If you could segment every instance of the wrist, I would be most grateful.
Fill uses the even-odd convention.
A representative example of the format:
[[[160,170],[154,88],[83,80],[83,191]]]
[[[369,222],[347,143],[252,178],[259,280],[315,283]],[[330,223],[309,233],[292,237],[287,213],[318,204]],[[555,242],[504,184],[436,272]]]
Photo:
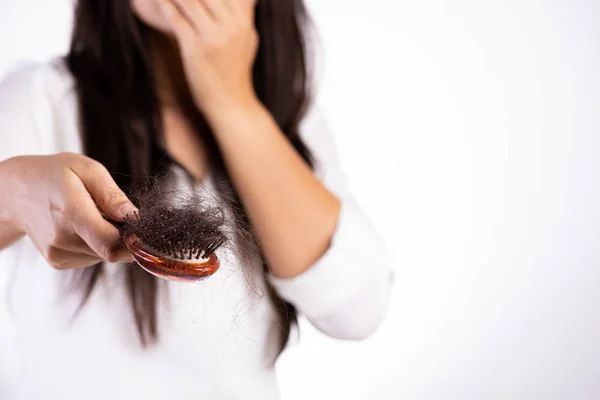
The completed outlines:
[[[213,107],[204,107],[203,113],[208,122],[211,126],[213,130],[213,134],[217,136],[224,131],[228,131],[229,135],[230,128],[236,126],[246,126],[248,122],[259,116],[268,114],[268,112],[259,99],[253,94],[249,95],[239,96],[228,101],[219,103],[215,102]]]
[[[6,160],[0,163],[0,185],[2,186],[2,190],[0,190],[0,222],[11,227],[11,229],[20,233],[25,233],[25,230],[20,221],[16,212],[15,205],[15,200],[19,200],[16,194],[16,184],[15,180],[18,167],[17,165],[20,157],[15,157]]]

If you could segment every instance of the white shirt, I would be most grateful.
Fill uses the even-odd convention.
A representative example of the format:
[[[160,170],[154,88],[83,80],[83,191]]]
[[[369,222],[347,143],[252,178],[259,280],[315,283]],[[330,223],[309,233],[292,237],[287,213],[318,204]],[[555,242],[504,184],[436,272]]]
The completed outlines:
[[[260,266],[241,266],[235,254],[226,249],[217,251],[222,266],[215,275],[200,283],[167,283],[159,307],[159,343],[145,350],[140,347],[125,287],[122,266],[108,264],[106,276],[96,288],[80,315],[70,323],[73,312],[81,298],[79,293],[68,294],[69,272],[54,270],[36,250],[29,238],[25,237],[0,253],[0,270],[6,278],[0,288],[0,399],[252,399],[269,400],[278,398],[273,360],[277,352],[277,319],[259,272],[247,276],[243,271],[260,271]],[[342,206],[337,228],[330,247],[322,257],[305,272],[291,279],[268,277],[280,295],[290,302],[322,332],[336,338],[354,340],[364,338],[374,331],[384,316],[393,280],[384,244],[353,196],[348,192],[344,175],[339,164],[332,135],[314,107],[301,125],[301,136],[317,160],[316,175],[327,188],[340,198]],[[73,79],[61,60],[24,66],[6,76],[0,84],[0,161],[19,155],[82,152],[78,122],[77,100]],[[211,190],[210,181],[204,190]]]

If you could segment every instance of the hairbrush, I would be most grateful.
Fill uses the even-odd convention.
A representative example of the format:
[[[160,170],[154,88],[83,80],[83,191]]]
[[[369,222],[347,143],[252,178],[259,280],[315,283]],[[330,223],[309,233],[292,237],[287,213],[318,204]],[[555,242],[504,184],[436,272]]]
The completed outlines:
[[[219,269],[220,263],[215,251],[228,241],[223,231],[224,219],[223,209],[216,207],[205,207],[198,196],[193,196],[179,202],[176,207],[165,205],[160,196],[151,193],[143,195],[138,207],[139,211],[125,217],[125,222],[119,226],[123,241],[137,264],[150,273],[162,279],[184,281],[196,281],[204,279],[212,275]]]

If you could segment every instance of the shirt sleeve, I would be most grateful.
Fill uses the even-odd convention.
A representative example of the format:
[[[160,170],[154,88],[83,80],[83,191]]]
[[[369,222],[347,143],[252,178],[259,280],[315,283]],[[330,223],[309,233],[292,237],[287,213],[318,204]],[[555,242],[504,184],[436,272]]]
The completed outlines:
[[[36,89],[38,85],[39,73],[39,67],[27,64],[10,71],[0,80],[0,162],[15,156],[40,153],[43,145],[39,127],[39,118],[35,118],[42,109]]]
[[[310,268],[294,278],[280,278],[270,274],[269,280],[282,298],[290,302],[318,329],[329,336],[341,339],[356,340],[365,338],[375,331],[383,319],[389,300],[393,278],[388,252],[380,236],[352,193],[348,190],[347,179],[339,162],[334,138],[318,108],[313,107],[303,123],[301,137],[312,153],[316,163],[315,174],[324,186],[340,199],[341,207],[336,229],[328,249]]]

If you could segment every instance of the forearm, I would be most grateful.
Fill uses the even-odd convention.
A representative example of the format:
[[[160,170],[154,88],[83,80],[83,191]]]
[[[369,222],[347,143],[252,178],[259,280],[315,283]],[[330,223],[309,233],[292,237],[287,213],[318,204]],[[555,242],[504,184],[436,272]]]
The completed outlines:
[[[14,173],[12,166],[13,162],[11,158],[0,163],[0,186],[3,190],[0,190],[0,250],[4,249],[25,235],[25,233],[20,227],[18,223],[14,218],[13,213],[11,212],[12,206],[11,202],[15,200],[13,190],[11,189],[12,185],[11,180]]]
[[[245,105],[213,113],[208,117],[228,169],[255,230],[273,274],[283,278],[294,277],[309,268],[327,249],[336,227],[340,208],[340,201],[318,181],[307,164],[289,142],[266,109],[257,102],[249,102]]]

